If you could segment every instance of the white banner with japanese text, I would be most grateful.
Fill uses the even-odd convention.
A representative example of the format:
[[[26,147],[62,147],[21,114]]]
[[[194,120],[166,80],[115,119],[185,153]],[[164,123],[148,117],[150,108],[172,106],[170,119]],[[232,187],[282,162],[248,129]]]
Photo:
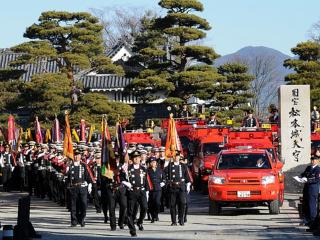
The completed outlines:
[[[284,169],[285,171],[293,168],[299,165],[310,163],[311,146],[310,111],[310,85],[280,85],[280,106],[281,150],[281,159],[285,162]]]

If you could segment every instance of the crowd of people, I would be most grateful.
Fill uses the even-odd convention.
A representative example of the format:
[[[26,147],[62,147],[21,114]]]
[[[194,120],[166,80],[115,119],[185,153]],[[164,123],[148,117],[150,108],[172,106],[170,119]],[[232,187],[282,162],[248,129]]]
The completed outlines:
[[[183,225],[187,221],[188,201],[188,194],[191,188],[192,178],[187,166],[187,161],[178,150],[172,159],[165,159],[165,147],[155,148],[134,144],[130,144],[127,153],[123,156],[115,151],[115,167],[103,169],[101,159],[102,155],[100,142],[74,144],[74,160],[64,157],[62,144],[40,144],[30,141],[13,152],[8,144],[0,147],[0,172],[4,191],[18,190],[22,191],[27,190],[30,196],[49,199],[69,209],[71,217],[71,227],[80,226],[85,228],[85,220],[88,201],[93,203],[97,213],[103,213],[105,223],[110,223],[111,231],[116,230],[117,226],[123,230],[126,224],[130,231],[131,236],[137,236],[136,225],[140,231],[144,230],[143,223],[146,216],[153,223],[159,221],[159,214],[166,206],[170,211],[172,225]],[[116,205],[119,205],[118,221],[116,221]]]

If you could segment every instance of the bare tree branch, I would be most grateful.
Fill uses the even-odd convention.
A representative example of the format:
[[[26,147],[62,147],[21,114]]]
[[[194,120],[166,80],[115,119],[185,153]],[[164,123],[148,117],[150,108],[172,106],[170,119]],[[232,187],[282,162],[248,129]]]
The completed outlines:
[[[136,8],[114,7],[108,8],[94,8],[90,9],[93,15],[99,18],[101,23],[104,27],[104,35],[105,45],[107,49],[109,49],[116,45],[120,39],[128,44],[132,44],[135,36],[140,31],[141,25],[140,21],[143,16],[149,12],[145,10],[140,8]]]

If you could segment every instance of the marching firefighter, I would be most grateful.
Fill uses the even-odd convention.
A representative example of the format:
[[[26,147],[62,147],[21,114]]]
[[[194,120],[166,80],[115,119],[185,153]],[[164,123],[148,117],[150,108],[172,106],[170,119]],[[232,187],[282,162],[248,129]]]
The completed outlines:
[[[89,160],[88,166],[90,167],[93,174],[94,180],[92,190],[92,196],[94,205],[97,213],[101,213],[101,207],[102,209],[101,202],[101,188],[100,190],[101,182],[101,152],[99,151],[100,152],[97,151],[94,155],[94,157]]]
[[[74,152],[75,157],[73,163],[69,167],[67,173],[69,184],[70,190],[71,212],[71,227],[75,227],[79,223],[83,228],[85,225],[85,221],[87,205],[87,193],[91,193],[92,189],[92,185],[90,176],[87,168],[85,164],[81,160],[81,153],[77,148]]]
[[[108,203],[110,215],[110,223],[111,231],[116,231],[116,216],[115,211],[117,203],[118,203],[120,207],[119,212],[118,225],[120,229],[124,229],[124,224],[127,206],[126,187],[120,183],[126,180],[126,173],[122,169],[122,165],[117,160],[117,169],[113,170],[111,174],[111,177],[101,176],[102,182],[101,189],[102,187],[102,199]]]
[[[15,164],[13,156],[10,150],[10,146],[8,145],[5,146],[5,151],[1,154],[0,159],[0,163],[2,167],[2,176],[3,188],[5,192],[9,192],[10,190],[10,183],[13,170],[14,170]]]
[[[135,204],[138,202],[140,206],[140,216],[137,222],[137,225],[140,231],[144,231],[143,225],[143,221],[146,215],[147,209],[147,202],[149,191],[153,189],[149,178],[147,174],[147,170],[140,164],[140,155],[139,151],[132,152],[133,164],[128,167],[128,172],[127,181],[122,182],[128,189],[128,228],[129,226],[131,236],[137,236],[135,227],[133,219],[134,211]]]
[[[173,159],[173,162],[169,163],[168,167],[165,168],[164,173],[164,177],[168,188],[170,203],[170,209],[171,219],[172,223],[171,226],[177,226],[176,215],[177,217],[176,210],[178,206],[178,215],[179,223],[182,227],[184,224],[184,217],[186,202],[186,194],[190,192],[191,184],[187,170],[187,166],[180,162],[180,151],[176,151],[176,155]]]
[[[158,166],[157,159],[154,157],[149,158],[150,166],[148,169],[148,174],[150,178],[153,188],[150,192],[149,195],[148,207],[151,217],[151,223],[156,222],[154,221],[159,221],[158,215],[160,211],[161,201],[161,189],[165,184],[163,181],[163,174],[162,169]]]

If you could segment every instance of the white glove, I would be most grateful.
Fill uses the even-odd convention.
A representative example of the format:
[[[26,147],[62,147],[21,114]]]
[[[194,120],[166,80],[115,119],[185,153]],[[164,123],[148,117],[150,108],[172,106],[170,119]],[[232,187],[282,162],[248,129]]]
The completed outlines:
[[[123,184],[130,189],[132,188],[132,186],[130,182],[124,181],[121,183]]]
[[[101,197],[101,190],[98,190],[97,192],[99,197]]]
[[[148,203],[149,197],[149,191],[146,191],[146,197]]]
[[[88,193],[91,194],[92,190],[92,184],[90,182],[88,185]]]
[[[163,182],[161,182],[160,185],[161,188],[165,186],[165,183]]]
[[[191,183],[189,183],[191,182],[187,183],[186,187],[187,193],[189,193],[191,188]]]

